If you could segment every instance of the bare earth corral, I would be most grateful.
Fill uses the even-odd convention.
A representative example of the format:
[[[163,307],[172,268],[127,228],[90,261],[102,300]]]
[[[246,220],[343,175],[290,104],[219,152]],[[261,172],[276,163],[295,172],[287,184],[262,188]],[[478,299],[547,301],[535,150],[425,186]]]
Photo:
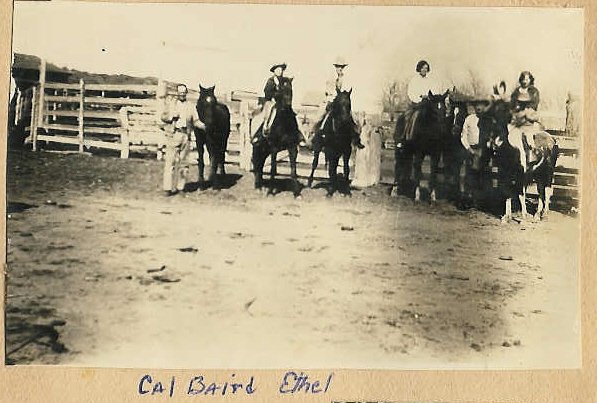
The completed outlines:
[[[267,198],[252,189],[252,175],[228,168],[236,184],[222,191],[200,190],[170,197],[163,196],[160,187],[162,163],[153,160],[23,151],[8,152],[8,208],[7,347],[9,363],[131,367],[248,368],[314,367],[375,368],[505,368],[574,367],[580,364],[578,293],[579,219],[554,212],[544,223],[501,224],[496,217],[475,210],[459,211],[447,203],[415,205],[405,198],[390,198],[383,186],[353,192],[353,197],[324,198],[325,189],[304,189],[300,200],[295,200],[289,191]]]

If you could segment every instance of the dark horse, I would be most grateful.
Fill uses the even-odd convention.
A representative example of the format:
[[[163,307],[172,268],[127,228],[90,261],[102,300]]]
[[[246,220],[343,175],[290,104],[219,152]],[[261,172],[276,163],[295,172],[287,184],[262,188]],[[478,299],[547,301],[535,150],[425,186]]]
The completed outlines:
[[[268,155],[271,161],[269,189],[268,194],[274,194],[274,181],[276,173],[277,153],[283,150],[287,150],[289,156],[294,197],[298,197],[300,193],[300,185],[297,178],[297,161],[299,138],[299,130],[296,115],[292,108],[292,78],[282,77],[280,81],[280,89],[275,96],[275,102],[276,114],[270,128],[269,133],[265,138],[262,134],[263,127],[260,128],[258,134],[260,140],[253,145],[253,152],[252,159],[255,178],[255,189],[261,189],[263,185],[263,169]]]
[[[395,174],[395,187],[404,186],[409,180],[412,168],[414,168],[415,196],[415,201],[420,201],[420,187],[422,164],[425,156],[430,155],[431,173],[429,183],[430,201],[434,202],[436,198],[436,191],[437,177],[440,157],[445,150],[448,137],[449,122],[446,101],[448,91],[442,95],[433,95],[430,91],[428,97],[419,104],[419,115],[416,120],[412,139],[404,139],[405,118],[398,119],[395,132],[395,138],[397,146],[395,154],[396,159]]]
[[[198,156],[199,183],[204,182],[204,146],[206,146],[210,160],[210,173],[208,179],[214,189],[218,189],[220,185],[220,181],[217,174],[218,168],[222,176],[225,176],[225,154],[230,131],[230,114],[227,106],[218,102],[214,92],[215,87],[206,88],[200,87],[200,92],[196,107],[200,119],[205,125],[205,129],[194,129],[195,133]]]
[[[337,168],[339,164],[340,156],[343,160],[343,171],[344,179],[349,185],[349,178],[350,170],[349,163],[352,150],[352,143],[357,127],[352,117],[351,102],[351,90],[347,91],[337,91],[337,95],[332,103],[331,110],[320,133],[315,136],[313,143],[314,156],[311,173],[309,179],[309,185],[311,185],[314,173],[317,167],[319,158],[319,154],[323,148],[325,154],[330,182],[328,188],[327,196],[331,197],[338,188],[338,183]],[[348,184],[346,193],[350,194],[350,187]]]

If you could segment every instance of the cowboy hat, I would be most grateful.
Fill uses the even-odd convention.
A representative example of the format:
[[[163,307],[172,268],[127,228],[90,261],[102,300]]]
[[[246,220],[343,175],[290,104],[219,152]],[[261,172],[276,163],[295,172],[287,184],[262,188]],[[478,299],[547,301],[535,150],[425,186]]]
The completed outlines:
[[[287,66],[287,64],[283,62],[281,63],[275,64],[270,68],[270,72],[272,72],[273,73],[276,68],[280,67],[284,70],[286,70]]]
[[[337,57],[334,62],[333,65],[336,67],[344,67],[348,66],[348,64],[344,58],[342,57]]]

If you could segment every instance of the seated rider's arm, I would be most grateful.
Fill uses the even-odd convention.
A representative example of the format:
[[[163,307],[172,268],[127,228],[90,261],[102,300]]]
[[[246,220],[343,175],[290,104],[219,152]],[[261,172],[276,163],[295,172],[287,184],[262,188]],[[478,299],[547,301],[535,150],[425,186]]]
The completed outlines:
[[[273,78],[271,76],[266,83],[266,84],[264,89],[265,101],[274,101],[274,99],[276,92],[276,85]]]

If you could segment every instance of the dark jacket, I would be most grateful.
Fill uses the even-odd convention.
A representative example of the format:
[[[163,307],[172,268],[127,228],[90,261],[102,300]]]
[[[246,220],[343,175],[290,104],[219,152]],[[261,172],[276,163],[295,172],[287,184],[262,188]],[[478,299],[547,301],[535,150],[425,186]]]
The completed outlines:
[[[268,101],[277,96],[280,89],[280,86],[277,85],[274,79],[274,76],[270,76],[265,85],[264,90],[265,100]],[[284,77],[278,77],[280,83],[282,83],[286,78]]]
[[[533,86],[528,86],[527,90],[531,100],[529,102],[525,102],[524,108],[530,108],[536,111],[538,107],[540,100],[539,90]],[[517,87],[514,91],[511,96],[511,104],[514,106],[520,104],[518,97],[520,93],[520,87]]]

